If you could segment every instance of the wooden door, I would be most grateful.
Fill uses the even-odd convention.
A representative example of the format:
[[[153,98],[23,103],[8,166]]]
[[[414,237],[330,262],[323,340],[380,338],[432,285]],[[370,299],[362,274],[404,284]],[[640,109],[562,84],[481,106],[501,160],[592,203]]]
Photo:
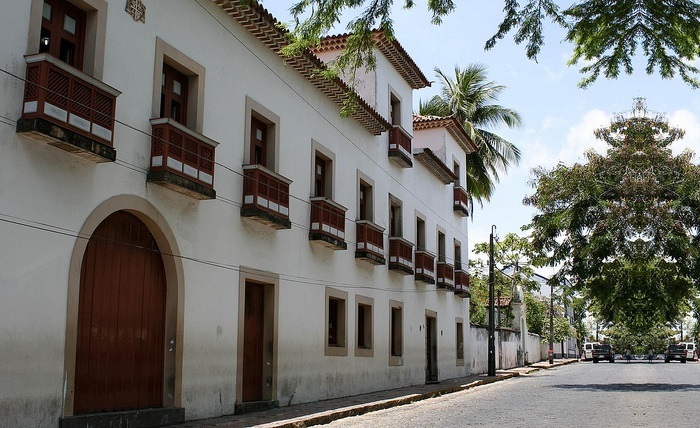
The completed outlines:
[[[261,284],[246,283],[245,288],[244,331],[242,402],[259,401],[263,400],[264,343],[264,292],[265,286]]]
[[[165,302],[166,290],[164,268],[157,244],[146,226],[134,216],[125,212],[117,212],[105,219],[97,228],[88,243],[82,264],[79,305],[76,360],[74,413],[78,414],[162,407],[163,394]]]

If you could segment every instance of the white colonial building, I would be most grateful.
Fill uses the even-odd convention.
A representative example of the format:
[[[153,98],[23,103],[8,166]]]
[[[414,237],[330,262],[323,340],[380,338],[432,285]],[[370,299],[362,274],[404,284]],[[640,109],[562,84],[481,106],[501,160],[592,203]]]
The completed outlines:
[[[349,117],[341,117],[339,108],[352,91],[341,79],[327,80],[317,72],[344,47],[347,36],[328,37],[316,51],[285,59],[278,52],[287,43],[286,32],[264,8],[234,0],[29,0],[4,2],[0,18],[0,234],[0,426],[85,426],[98,423],[147,426],[330,398],[462,376],[470,373],[468,333],[467,216],[464,158],[474,145],[455,119],[412,116],[413,91],[430,84],[399,43],[375,32],[377,67],[358,76],[358,104]]]

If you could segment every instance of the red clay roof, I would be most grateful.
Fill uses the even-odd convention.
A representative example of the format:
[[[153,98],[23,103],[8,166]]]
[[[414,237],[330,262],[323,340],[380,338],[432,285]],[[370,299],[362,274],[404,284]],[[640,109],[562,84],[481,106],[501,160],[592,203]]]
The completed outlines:
[[[284,57],[280,54],[281,49],[289,44],[287,37],[288,31],[264,8],[257,2],[253,0],[211,0],[266,46],[280,56],[285,63],[293,68],[338,105],[342,107],[344,99],[353,94],[357,99],[357,106],[350,115],[371,133],[376,136],[391,128],[391,124],[366,102],[350,89],[348,85],[339,78],[330,80],[322,76],[317,70],[327,69],[327,65],[308,49],[300,55],[292,58]]]
[[[389,40],[382,30],[373,30],[373,38],[376,46],[405,80],[414,89],[418,89],[430,86],[430,82],[425,76],[405,50],[396,39]],[[347,40],[350,34],[345,34],[335,35],[322,38],[320,46],[314,49],[315,52],[328,52],[346,49],[347,44]]]
[[[442,117],[434,116],[424,116],[413,114],[413,128],[414,132],[419,130],[439,128],[445,128],[456,141],[462,146],[466,153],[470,153],[477,150],[477,146],[469,136],[460,122],[453,116]]]

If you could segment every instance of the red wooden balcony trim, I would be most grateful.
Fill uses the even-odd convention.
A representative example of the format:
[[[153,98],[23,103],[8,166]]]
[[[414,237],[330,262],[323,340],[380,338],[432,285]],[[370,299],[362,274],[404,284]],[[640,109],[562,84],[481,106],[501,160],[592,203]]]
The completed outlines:
[[[215,150],[218,143],[185,127],[179,123],[169,118],[150,119],[152,127],[151,162],[150,171],[167,171],[210,189],[213,189],[214,179]]]
[[[324,197],[315,197],[310,198],[311,206],[311,216],[310,223],[311,233],[318,233],[344,242],[345,238],[345,216],[346,208],[331,200]]]
[[[292,181],[268,169],[261,165],[243,165],[244,175],[243,198],[243,204],[242,211],[248,209],[268,213],[273,216],[285,220],[285,228],[290,228],[286,225],[289,219],[289,187]]]
[[[436,271],[437,274],[436,283],[438,286],[454,290],[455,286],[454,275],[454,268],[452,265],[445,262],[437,262],[437,266]]]
[[[356,223],[356,257],[364,257],[369,253],[371,258],[379,264],[384,264],[385,260],[383,241],[384,242],[383,228],[367,220],[358,220]]]
[[[415,253],[415,271],[416,279],[431,283],[435,283],[435,256],[423,250],[416,250]]]
[[[116,108],[116,99],[121,92],[45,53],[24,56],[27,63],[23,108],[21,119],[43,119],[112,148],[113,146],[114,120]]]
[[[412,149],[411,144],[412,138],[400,125],[394,125],[389,132],[389,142],[388,155],[397,161],[404,167],[411,167],[412,165],[411,157]]]
[[[393,269],[400,270],[408,274],[414,274],[413,251],[413,244],[405,239],[398,237],[389,237],[389,269]]]
[[[454,272],[455,278],[455,294],[460,295],[463,297],[469,297],[469,276],[467,272],[462,270],[457,270]]]
[[[464,217],[468,216],[470,211],[470,206],[467,193],[465,189],[459,186],[454,186],[453,194],[454,204],[454,210],[460,215]]]

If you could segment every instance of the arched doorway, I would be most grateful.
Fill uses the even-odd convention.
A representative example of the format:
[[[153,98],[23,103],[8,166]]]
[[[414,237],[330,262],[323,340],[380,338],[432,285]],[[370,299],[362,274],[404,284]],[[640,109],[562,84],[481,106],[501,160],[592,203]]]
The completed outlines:
[[[166,300],[166,282],[163,261],[156,241],[146,225],[134,215],[123,211],[118,211],[105,218],[95,230],[88,242],[81,265],[77,339],[76,344],[74,414],[96,413],[159,407],[163,407],[163,394]]]

